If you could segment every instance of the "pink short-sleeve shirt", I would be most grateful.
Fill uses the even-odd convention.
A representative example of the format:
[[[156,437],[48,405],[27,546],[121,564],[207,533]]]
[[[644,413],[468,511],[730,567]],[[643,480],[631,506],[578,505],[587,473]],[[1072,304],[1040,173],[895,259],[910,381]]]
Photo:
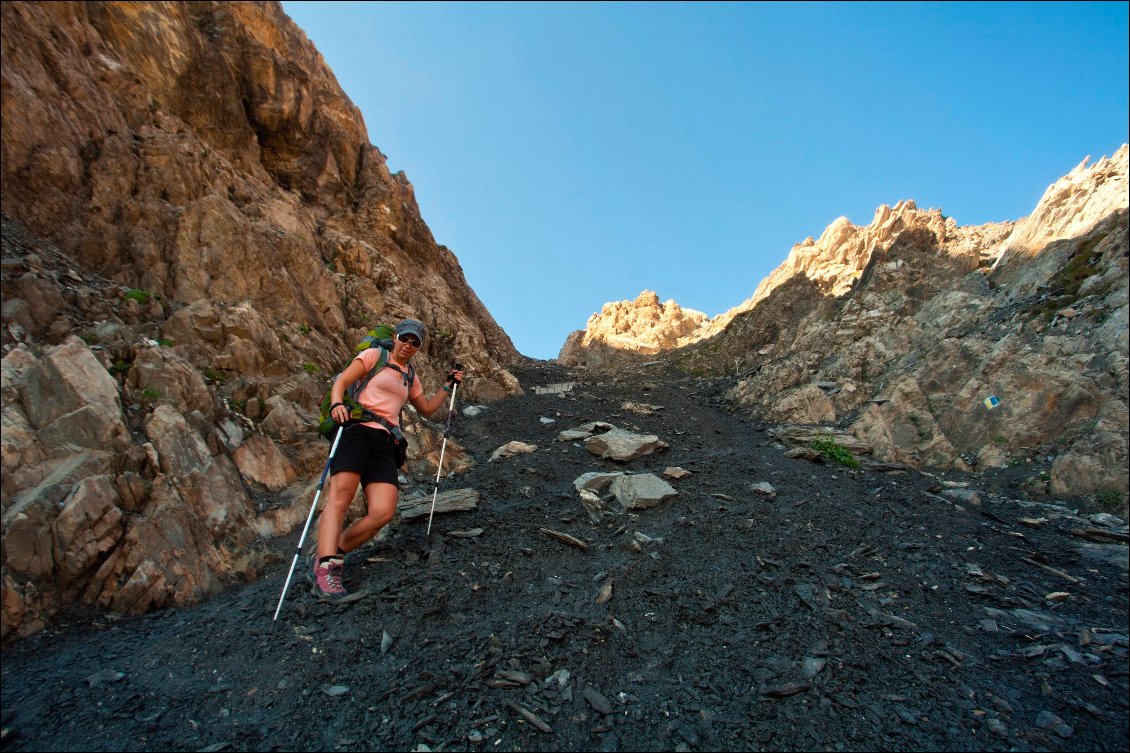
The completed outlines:
[[[409,399],[415,399],[423,396],[423,390],[418,377],[412,381],[411,389],[405,385],[405,377],[394,368],[382,368],[365,387],[359,395],[359,402],[368,410],[381,416],[395,425],[399,425],[399,413]],[[359,354],[356,358],[364,363],[367,371],[372,369],[378,362],[380,355],[380,348],[369,348]],[[375,422],[367,422],[362,425],[388,431],[384,427]]]

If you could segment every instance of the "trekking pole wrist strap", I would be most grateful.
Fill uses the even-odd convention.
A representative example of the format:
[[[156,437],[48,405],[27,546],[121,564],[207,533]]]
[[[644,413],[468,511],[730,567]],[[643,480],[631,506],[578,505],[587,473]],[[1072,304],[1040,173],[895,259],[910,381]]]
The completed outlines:
[[[331,403],[330,410],[331,411],[338,406],[347,407],[348,409],[348,407],[345,403],[341,402],[336,402],[332,404]]]

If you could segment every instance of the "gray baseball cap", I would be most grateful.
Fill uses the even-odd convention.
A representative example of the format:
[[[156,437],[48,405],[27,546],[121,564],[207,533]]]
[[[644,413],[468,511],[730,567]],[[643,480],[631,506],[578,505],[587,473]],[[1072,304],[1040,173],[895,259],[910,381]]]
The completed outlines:
[[[425,325],[420,321],[413,319],[405,319],[398,324],[396,328],[396,333],[397,337],[406,333],[415,335],[423,343],[426,333]]]

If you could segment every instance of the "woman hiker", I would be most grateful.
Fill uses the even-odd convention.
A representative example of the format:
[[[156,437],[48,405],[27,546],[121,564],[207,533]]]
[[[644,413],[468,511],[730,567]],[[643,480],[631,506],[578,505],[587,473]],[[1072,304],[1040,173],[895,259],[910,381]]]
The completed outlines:
[[[308,573],[314,595],[324,599],[337,599],[348,595],[342,584],[345,554],[371,540],[393,517],[396,508],[399,486],[393,431],[399,433],[399,414],[408,400],[422,415],[428,416],[441,407],[454,384],[461,384],[463,371],[452,371],[441,390],[427,399],[418,380],[409,377],[409,362],[421,347],[425,338],[425,326],[419,321],[407,318],[396,326],[396,337],[385,367],[379,370],[357,397],[361,405],[379,418],[375,421],[351,423],[344,428],[332,462],[330,488],[317,528],[317,547],[312,569]],[[342,401],[349,386],[366,375],[379,362],[379,348],[369,348],[358,355],[334,382],[331,393],[331,416],[339,425],[349,422],[349,410]],[[368,513],[342,531],[345,516],[360,483],[363,489]]]

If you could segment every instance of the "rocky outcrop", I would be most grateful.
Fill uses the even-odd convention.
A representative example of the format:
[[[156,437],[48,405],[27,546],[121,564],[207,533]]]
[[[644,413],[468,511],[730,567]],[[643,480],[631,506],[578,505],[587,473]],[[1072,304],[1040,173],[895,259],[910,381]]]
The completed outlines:
[[[38,358],[22,345],[4,357],[3,462],[3,619],[4,635],[27,634],[43,627],[55,610],[74,600],[92,603],[117,612],[135,612],[196,599],[234,577],[254,574],[253,506],[234,464],[222,453],[213,453],[195,426],[206,421],[198,410],[188,415],[164,402],[145,417],[142,437],[131,438],[119,399],[119,384],[83,341],[73,336]]]
[[[81,601],[124,613],[189,602],[256,571],[260,538],[286,532],[304,518],[309,480],[324,464],[326,444],[312,432],[319,399],[369,327],[409,316],[425,321],[431,334],[415,365],[427,389],[434,390],[456,358],[470,374],[460,395],[483,403],[523,391],[506,367],[519,356],[468,284],[454,254],[433,240],[404,173],[391,173],[381,152],[369,143],[365,124],[316,49],[275,3],[10,2],[2,4],[2,116],[3,306],[3,638],[37,631],[64,604]],[[408,410],[409,468],[434,473],[442,433]],[[465,467],[467,455],[449,441],[444,467]]]
[[[1032,214],[1018,222],[1001,245],[1002,252],[993,265],[992,276],[995,283],[1007,289],[1014,298],[1024,298],[1033,295],[1069,262],[1075,249],[1071,240],[1087,236],[1099,221],[1127,207],[1128,184],[1127,163],[1128,145],[1124,146],[1110,158],[1104,157],[1092,165],[1088,156],[1069,173],[1047,188]]]
[[[601,310],[590,317],[585,329],[570,333],[557,359],[563,365],[599,365],[612,362],[622,353],[647,355],[682,346],[694,341],[693,336],[708,319],[704,313],[681,307],[672,300],[661,302],[655,291],[643,291],[635,300],[606,303]]]

